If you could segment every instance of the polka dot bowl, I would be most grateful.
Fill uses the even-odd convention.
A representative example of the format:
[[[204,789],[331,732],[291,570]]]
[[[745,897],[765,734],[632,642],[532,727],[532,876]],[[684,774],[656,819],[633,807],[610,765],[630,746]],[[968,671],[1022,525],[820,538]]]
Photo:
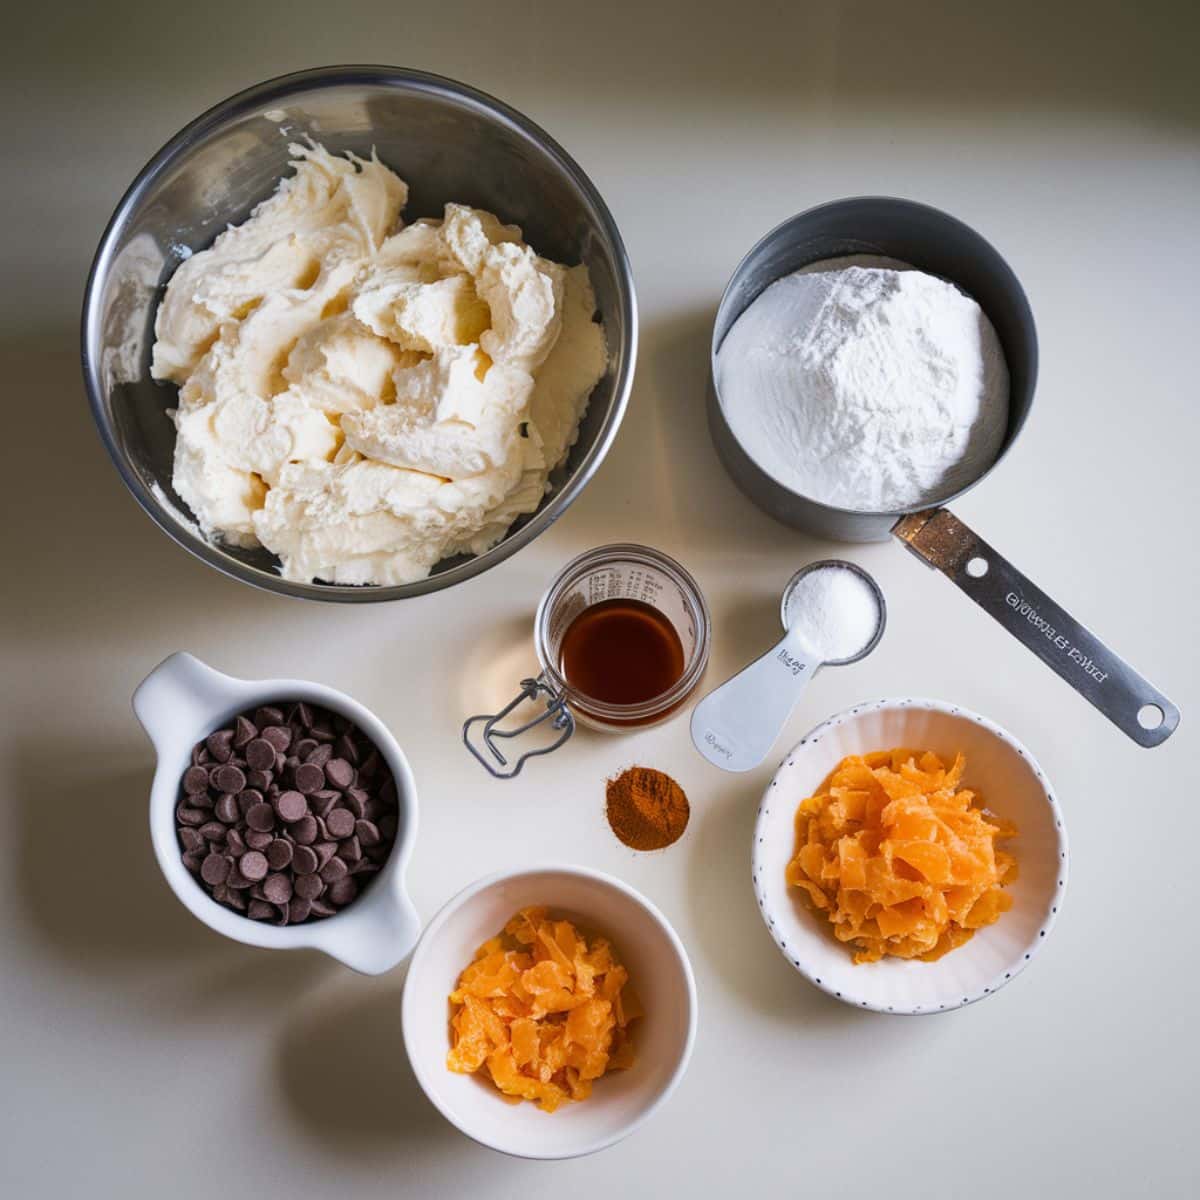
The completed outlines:
[[[949,1011],[990,996],[1016,977],[1042,948],[1062,906],[1068,871],[1067,837],[1063,817],[1048,778],[1031,755],[1007,730],[959,706],[925,699],[889,699],[857,706],[817,726],[789,752],[763,795],[755,827],[752,860],[753,883],[761,914],[782,955],[810,982],[845,1003],[877,1012],[912,1015]],[[933,963],[887,958],[878,963],[854,965],[849,947],[834,940],[828,919],[812,911],[798,890],[785,885],[785,868],[794,852],[794,814],[799,803],[817,790],[842,757],[904,745],[952,758],[960,750],[967,758],[965,785],[980,791],[985,803],[1018,825],[1018,835],[1005,844],[1018,858],[1019,875],[1010,888],[1014,907],[964,945]]]

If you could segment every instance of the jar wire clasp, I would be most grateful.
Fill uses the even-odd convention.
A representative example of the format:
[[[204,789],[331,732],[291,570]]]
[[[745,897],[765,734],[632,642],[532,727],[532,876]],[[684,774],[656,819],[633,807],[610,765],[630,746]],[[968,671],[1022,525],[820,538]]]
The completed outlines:
[[[562,746],[575,731],[575,719],[567,706],[566,699],[549,684],[544,675],[522,680],[520,693],[496,714],[477,714],[464,721],[462,734],[465,746],[491,775],[497,778],[512,778],[517,776],[527,760],[550,753]],[[512,764],[495,740],[516,738],[547,722],[560,733],[550,744],[521,753]],[[546,696],[544,711],[513,729],[498,728],[499,724],[523,703],[536,701],[540,695]],[[478,746],[472,738],[472,730],[482,724]]]

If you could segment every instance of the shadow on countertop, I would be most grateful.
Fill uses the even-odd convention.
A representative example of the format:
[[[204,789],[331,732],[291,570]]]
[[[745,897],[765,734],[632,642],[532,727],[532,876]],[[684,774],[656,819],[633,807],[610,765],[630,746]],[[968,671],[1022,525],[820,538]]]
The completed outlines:
[[[288,1113],[323,1149],[339,1157],[358,1159],[367,1151],[408,1160],[415,1149],[434,1154],[449,1147],[454,1153],[471,1152],[472,1144],[456,1132],[427,1101],[410,1067],[401,1032],[402,971],[396,971],[381,979],[365,980],[346,977],[306,1006],[297,1005],[284,1025],[274,1049],[274,1075]]]
[[[237,944],[206,928],[182,907],[160,874],[151,847],[147,812],[153,766],[150,752],[73,740],[59,728],[48,731],[42,739],[17,743],[12,758],[16,806],[9,828],[14,835],[16,911],[34,930],[38,946],[51,951],[69,970],[88,976],[98,988],[127,995],[132,1011],[164,1022],[227,1020],[235,1010],[283,1003],[337,968],[313,951],[278,954]]]

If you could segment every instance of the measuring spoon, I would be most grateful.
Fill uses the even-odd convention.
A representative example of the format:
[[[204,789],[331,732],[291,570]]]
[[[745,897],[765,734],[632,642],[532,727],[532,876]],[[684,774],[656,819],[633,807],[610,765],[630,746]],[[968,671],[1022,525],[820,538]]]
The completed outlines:
[[[786,634],[774,647],[704,698],[693,711],[690,728],[694,745],[708,761],[727,771],[740,772],[755,768],[767,757],[806,686],[822,666],[844,666],[866,657],[877,646],[886,625],[886,606],[881,589],[865,570],[846,560],[823,560],[809,564],[792,575],[781,598],[781,620]],[[800,581],[813,572],[825,570],[851,570],[868,584],[877,604],[877,622],[862,646],[846,657],[824,661],[807,642],[810,634],[795,617],[792,604]]]

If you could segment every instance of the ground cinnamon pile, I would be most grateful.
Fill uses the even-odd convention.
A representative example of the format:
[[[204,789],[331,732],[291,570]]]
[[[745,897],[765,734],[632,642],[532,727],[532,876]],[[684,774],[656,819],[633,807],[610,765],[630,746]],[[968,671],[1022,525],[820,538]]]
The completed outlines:
[[[650,768],[633,766],[607,782],[607,818],[613,831],[622,842],[633,849],[645,851],[661,849],[674,843],[684,832],[690,816],[690,805],[681,787],[668,775]]]

